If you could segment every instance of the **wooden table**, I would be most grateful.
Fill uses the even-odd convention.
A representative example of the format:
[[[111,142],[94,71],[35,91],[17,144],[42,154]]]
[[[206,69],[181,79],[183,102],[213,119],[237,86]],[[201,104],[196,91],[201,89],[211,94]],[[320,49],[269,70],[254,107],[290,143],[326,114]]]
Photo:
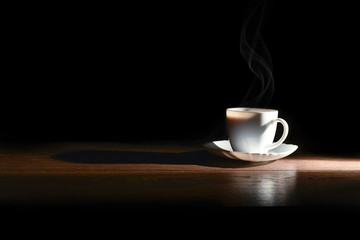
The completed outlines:
[[[220,209],[235,210],[245,212],[268,211],[285,209],[290,211],[322,209],[330,210],[345,209],[352,213],[359,213],[360,199],[360,157],[343,157],[305,156],[296,152],[289,157],[268,163],[256,164],[223,158],[210,154],[199,144],[192,145],[173,143],[145,145],[137,144],[94,142],[67,142],[25,145],[0,144],[0,204],[3,209],[33,209],[50,207],[77,208],[110,210],[117,209],[179,209]],[[265,208],[270,206],[275,208]]]

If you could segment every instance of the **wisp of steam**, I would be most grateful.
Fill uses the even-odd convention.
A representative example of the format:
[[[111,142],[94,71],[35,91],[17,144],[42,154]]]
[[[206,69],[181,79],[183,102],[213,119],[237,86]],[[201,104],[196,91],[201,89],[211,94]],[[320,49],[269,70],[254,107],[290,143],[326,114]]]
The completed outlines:
[[[250,70],[254,73],[255,77],[249,89],[245,95],[240,105],[240,106],[257,107],[265,107],[269,105],[274,93],[274,81],[272,71],[273,67],[272,64],[272,60],[268,50],[260,34],[264,20],[264,16],[266,9],[268,0],[250,0],[250,4],[244,18],[240,36],[240,50],[242,55],[248,64]]]

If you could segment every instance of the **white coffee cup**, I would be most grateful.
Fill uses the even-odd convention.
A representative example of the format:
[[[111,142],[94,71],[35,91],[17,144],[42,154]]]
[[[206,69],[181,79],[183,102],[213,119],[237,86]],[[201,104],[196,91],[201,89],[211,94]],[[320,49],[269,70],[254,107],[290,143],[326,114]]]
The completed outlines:
[[[288,135],[289,128],[287,123],[284,119],[278,118],[278,111],[273,109],[257,108],[250,108],[241,107],[237,108],[228,108],[226,112],[227,126],[229,140],[233,150],[238,152],[259,153],[263,153],[275,148],[282,144]],[[274,139],[278,122],[283,125],[283,133],[280,139],[274,143]]]

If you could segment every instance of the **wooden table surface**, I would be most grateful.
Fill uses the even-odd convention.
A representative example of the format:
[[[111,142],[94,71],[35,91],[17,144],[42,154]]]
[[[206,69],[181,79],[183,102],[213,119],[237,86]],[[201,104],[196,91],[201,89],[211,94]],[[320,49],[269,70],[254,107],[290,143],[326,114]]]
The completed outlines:
[[[278,207],[349,206],[357,212],[360,205],[360,157],[341,157],[305,156],[297,152],[286,158],[261,164],[257,164],[223,158],[208,153],[201,145],[161,144],[148,145],[98,142],[66,142],[29,145],[0,145],[0,203],[2,207],[53,206],[70,204],[78,206],[146,207],[180,206],[203,207],[254,207],[273,206]]]

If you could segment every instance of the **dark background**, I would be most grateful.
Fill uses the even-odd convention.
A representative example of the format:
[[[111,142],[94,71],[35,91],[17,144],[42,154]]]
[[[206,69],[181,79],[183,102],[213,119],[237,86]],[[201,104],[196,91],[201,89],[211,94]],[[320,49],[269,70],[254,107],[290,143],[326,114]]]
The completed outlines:
[[[226,138],[225,108],[238,106],[251,83],[253,76],[239,50],[240,33],[246,1],[239,3],[185,3],[180,1],[162,4],[142,3],[111,5],[98,3],[38,5],[33,4],[9,6],[4,8],[2,36],[2,52],[0,141],[14,143],[68,141],[164,142],[173,141],[203,142]],[[306,153],[358,154],[359,118],[358,104],[359,60],[358,9],[355,4],[312,1],[273,1],[262,34],[273,59],[275,88],[274,96],[269,107],[279,109],[279,116],[287,120],[290,126],[290,133],[286,142],[300,145],[299,151]]]

